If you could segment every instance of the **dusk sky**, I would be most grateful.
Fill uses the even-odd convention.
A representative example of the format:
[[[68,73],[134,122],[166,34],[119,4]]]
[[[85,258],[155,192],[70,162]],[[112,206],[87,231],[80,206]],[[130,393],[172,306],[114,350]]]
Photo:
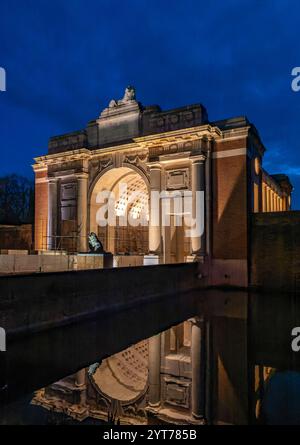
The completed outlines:
[[[270,173],[287,173],[294,185],[293,208],[300,208],[300,143],[299,139],[300,93],[291,91],[292,68],[300,65],[299,37],[300,19],[300,3],[296,0],[186,0],[182,1],[152,0],[103,1],[99,0],[0,0],[0,64],[7,72],[7,92],[0,92],[0,114],[1,154],[0,175],[16,172],[31,177],[33,157],[47,153],[48,137],[84,128],[88,121],[97,117],[112,98],[121,98],[127,84],[136,86],[137,99],[144,104],[158,104],[165,109],[199,102],[206,106],[210,121],[244,114],[255,124],[267,149],[263,165]]]

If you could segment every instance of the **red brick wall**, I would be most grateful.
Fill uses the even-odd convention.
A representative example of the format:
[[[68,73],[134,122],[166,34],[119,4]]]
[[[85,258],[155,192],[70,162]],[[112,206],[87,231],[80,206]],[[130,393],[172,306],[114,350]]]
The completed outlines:
[[[213,206],[213,254],[214,258],[225,259],[247,259],[247,163],[247,159],[246,154],[242,155],[213,159],[212,171],[213,185],[213,194],[212,198]],[[230,143],[220,144],[216,149],[224,149],[225,144],[227,149],[245,148],[246,145],[244,139],[240,140],[235,140]]]
[[[237,139],[228,140],[224,140],[221,142],[216,142],[214,145],[214,152],[218,151],[233,150],[239,149],[248,147],[247,146],[247,138],[245,137],[241,137]]]
[[[253,214],[251,220],[251,285],[265,290],[281,292],[291,292],[300,293],[300,211],[288,211],[286,212],[270,212]]]
[[[26,250],[31,250],[33,246],[32,233],[32,224],[25,224],[18,226],[0,226],[0,249],[3,250],[17,249]]]

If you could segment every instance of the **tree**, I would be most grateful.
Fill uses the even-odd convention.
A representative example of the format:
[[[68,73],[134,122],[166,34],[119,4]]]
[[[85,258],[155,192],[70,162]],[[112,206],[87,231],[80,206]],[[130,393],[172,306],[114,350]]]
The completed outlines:
[[[32,181],[24,177],[14,174],[0,178],[0,223],[5,224],[12,224],[31,223],[33,222],[34,206],[34,187]]]

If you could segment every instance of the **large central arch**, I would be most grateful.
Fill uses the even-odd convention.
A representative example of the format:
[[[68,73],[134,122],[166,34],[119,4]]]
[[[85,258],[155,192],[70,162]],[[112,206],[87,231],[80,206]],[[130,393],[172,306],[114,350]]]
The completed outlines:
[[[104,249],[116,255],[143,255],[148,253],[148,241],[149,187],[148,180],[144,174],[135,168],[125,166],[117,168],[110,168],[103,172],[94,182],[91,188],[89,199],[89,232],[95,232],[104,245]],[[101,227],[97,219],[97,215],[102,205],[99,202],[98,195],[105,191],[112,192],[115,198],[115,203],[116,225],[109,224],[105,227]],[[127,223],[129,214],[138,224],[134,226],[128,224],[124,226],[120,219],[126,217]],[[137,222],[142,215],[146,216],[147,223],[144,216],[143,226]]]

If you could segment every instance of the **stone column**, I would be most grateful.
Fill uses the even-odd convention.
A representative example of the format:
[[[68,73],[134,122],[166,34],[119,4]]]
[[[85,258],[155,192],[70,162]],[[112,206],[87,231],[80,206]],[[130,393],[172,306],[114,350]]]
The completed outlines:
[[[267,189],[265,184],[262,184],[262,211],[265,212],[267,211]]]
[[[267,185],[266,188],[267,186],[267,212],[270,212],[271,210],[271,206],[270,189]]]
[[[56,235],[57,237],[58,215],[58,204],[57,200],[58,188],[58,178],[48,178],[48,220],[47,243],[47,250],[54,250],[57,246],[57,240]]]
[[[274,211],[273,198],[273,192],[271,188],[269,190],[270,206],[270,212],[273,212]]]
[[[85,372],[85,368],[83,368],[75,374],[75,385],[81,390],[80,397],[80,402],[81,404],[85,404],[86,400],[86,391]]]
[[[149,405],[154,407],[158,407],[160,403],[160,377],[161,355],[161,333],[149,338]]]
[[[87,206],[88,198],[87,200],[88,188],[88,174],[82,173],[77,176],[77,188],[78,186],[77,195],[77,215],[78,237],[78,241],[77,246],[78,252],[87,252],[87,214],[88,210]]]
[[[265,186],[265,211],[268,212],[269,210],[269,205],[268,190],[268,186],[265,184],[264,188]]]
[[[198,192],[203,192],[203,204],[205,197],[205,157],[201,155],[191,159],[192,163],[191,171],[192,175],[192,218],[194,219],[203,218],[203,223],[205,227],[205,215],[204,206],[200,206],[200,197]],[[205,228],[203,233],[197,236],[191,238],[192,252],[193,255],[205,255]],[[197,208],[199,209],[196,214]],[[200,224],[200,221],[197,222]]]
[[[199,419],[204,417],[205,405],[205,354],[204,347],[205,336],[204,329],[205,325],[203,321],[197,317],[192,320],[192,329],[191,352],[192,376],[192,414],[195,419]]]
[[[273,192],[273,211],[276,212],[277,208],[277,203],[276,194],[277,193]]]
[[[151,194],[150,197],[149,220],[149,253],[152,255],[159,255],[161,252],[161,204],[158,198],[161,191],[161,166],[158,164],[150,166],[150,190]],[[151,199],[151,197],[154,198],[156,197],[156,199]]]
[[[212,168],[211,151],[212,139],[208,138],[208,144],[206,153],[205,170],[205,211],[206,215],[205,219],[206,223],[205,230],[205,242],[206,254],[209,255],[211,254],[211,248],[212,226],[212,189],[211,179],[212,173]]]

